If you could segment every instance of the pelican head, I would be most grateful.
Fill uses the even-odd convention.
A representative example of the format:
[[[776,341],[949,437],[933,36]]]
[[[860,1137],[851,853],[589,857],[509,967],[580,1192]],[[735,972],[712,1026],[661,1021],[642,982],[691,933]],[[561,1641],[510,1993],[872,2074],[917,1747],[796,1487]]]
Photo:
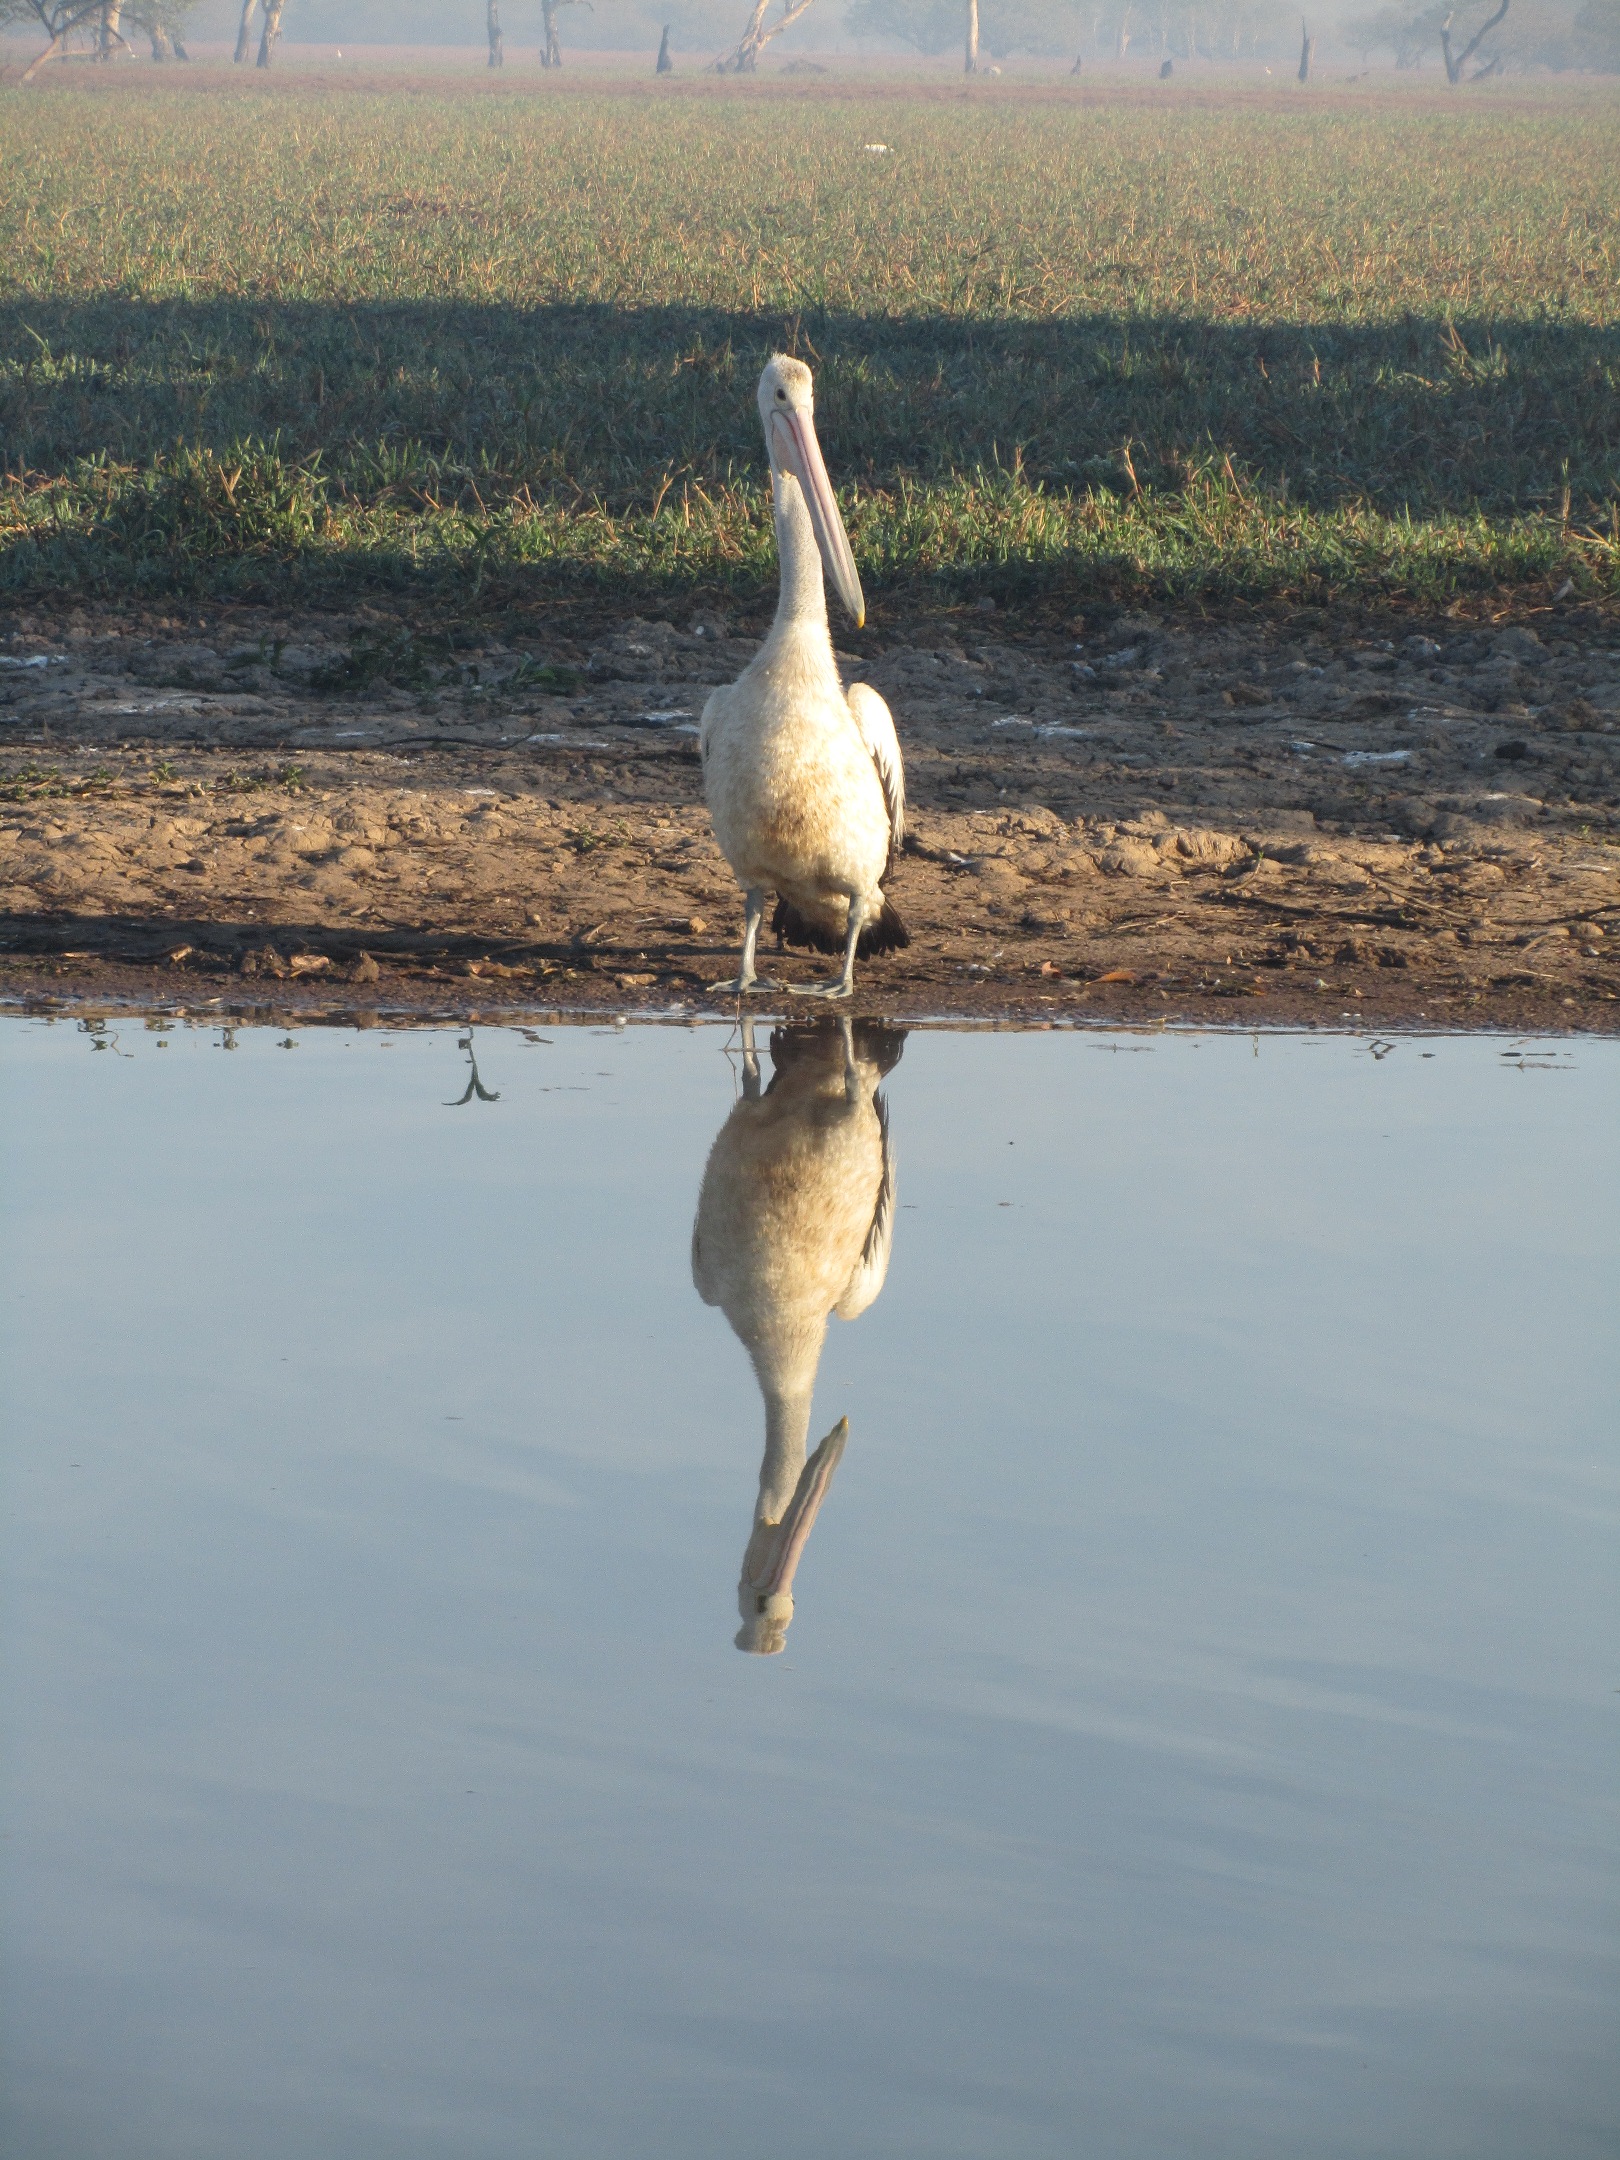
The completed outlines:
[[[738,1593],[742,1625],[735,1638],[736,1648],[754,1655],[775,1655],[782,1651],[795,1608],[791,1585],[810,1532],[848,1440],[848,1419],[843,1417],[804,1464],[794,1493],[779,1523],[757,1521],[745,1555]]]
[[[864,599],[852,553],[818,443],[813,416],[813,378],[809,368],[794,358],[779,354],[772,357],[759,379],[758,402],[774,479],[789,473],[797,482],[806,504],[823,566],[858,628],[865,623]]]

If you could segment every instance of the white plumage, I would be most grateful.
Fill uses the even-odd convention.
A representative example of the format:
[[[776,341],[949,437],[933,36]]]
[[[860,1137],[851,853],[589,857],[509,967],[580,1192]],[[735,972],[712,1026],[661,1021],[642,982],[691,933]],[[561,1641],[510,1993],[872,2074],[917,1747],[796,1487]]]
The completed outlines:
[[[883,699],[865,683],[843,688],[829,634],[823,568],[830,572],[857,623],[864,622],[864,600],[815,434],[810,370],[780,354],[767,364],[757,396],[770,457],[781,574],[779,605],[772,631],[738,682],[714,691],[702,712],[701,741],[706,796],[718,843],[746,895],[745,934],[739,975],[715,988],[740,991],[772,987],[755,973],[755,949],[767,890],[779,895],[775,927],[789,941],[843,953],[844,968],[831,983],[789,986],[801,995],[848,996],[856,958],[907,944],[907,932],[881,886],[904,840],[904,769],[893,720]]]
[[[740,1648],[766,1654],[780,1649],[793,1612],[792,1580],[847,1438],[847,1420],[840,1420],[808,1458],[806,1448],[816,1374],[830,1314],[852,1321],[876,1299],[886,1277],[895,1215],[894,1165],[880,1081],[900,1056],[904,1035],[879,1023],[842,1021],[776,1031],[770,1046],[776,1075],[763,1093],[750,1020],[744,1019],[744,1092],[716,1139],[706,1165],[692,1236],[692,1278],[705,1303],[720,1306],[749,1355],[765,1402],[766,1438],[755,1517],[739,1581]]]

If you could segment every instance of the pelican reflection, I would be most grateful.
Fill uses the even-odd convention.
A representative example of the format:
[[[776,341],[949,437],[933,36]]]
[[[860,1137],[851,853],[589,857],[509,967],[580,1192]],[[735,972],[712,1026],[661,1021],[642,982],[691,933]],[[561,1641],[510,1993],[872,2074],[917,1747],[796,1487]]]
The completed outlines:
[[[902,1055],[904,1030],[845,1017],[816,1025],[776,1027],[770,1038],[773,1079],[763,1088],[751,1020],[742,1020],[743,1092],[713,1144],[704,1173],[692,1238],[693,1282],[706,1304],[720,1306],[752,1361],[765,1404],[765,1446],[753,1527],[741,1567],[737,1648],[762,1655],[781,1651],[793,1613],[793,1577],[848,1437],[843,1417],[806,1456],[814,1384],[829,1316],[854,1320],[878,1297],[887,1273],[895,1212],[894,1166],[881,1081]]]

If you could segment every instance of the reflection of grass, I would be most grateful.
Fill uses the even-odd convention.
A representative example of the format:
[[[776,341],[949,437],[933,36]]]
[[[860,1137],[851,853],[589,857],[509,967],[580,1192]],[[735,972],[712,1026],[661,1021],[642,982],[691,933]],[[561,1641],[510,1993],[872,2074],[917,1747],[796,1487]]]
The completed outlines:
[[[347,94],[321,105],[286,86],[58,89],[0,112],[0,441],[0,579],[12,585],[285,589],[422,579],[758,591],[772,567],[751,381],[765,351],[785,341],[816,361],[822,429],[870,586],[1066,591],[1443,593],[1548,577],[1612,589],[1620,572],[1620,174],[1612,90],[1304,99],[1291,93],[949,102],[909,96]],[[378,650],[340,664],[399,682],[411,656]],[[895,147],[881,162],[858,151],[874,134]]]

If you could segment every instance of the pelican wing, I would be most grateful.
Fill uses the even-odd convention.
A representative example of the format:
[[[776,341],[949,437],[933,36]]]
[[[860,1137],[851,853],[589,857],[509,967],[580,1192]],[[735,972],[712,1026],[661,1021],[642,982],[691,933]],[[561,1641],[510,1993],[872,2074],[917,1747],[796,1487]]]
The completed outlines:
[[[691,1261],[694,1286],[705,1304],[712,1306],[720,1303],[721,1288],[715,1272],[710,1263],[710,1255],[703,1249],[698,1222],[694,1222],[691,1243]]]
[[[873,1099],[880,1126],[882,1153],[882,1169],[872,1217],[861,1254],[834,1309],[840,1318],[849,1321],[859,1317],[877,1297],[884,1284],[891,1254],[896,1196],[895,1165],[890,1141],[887,1103],[879,1093]]]
[[[733,685],[724,685],[715,689],[706,701],[700,717],[699,742],[700,758],[706,761],[715,729],[722,721]]]
[[[858,682],[848,688],[847,701],[858,730],[878,772],[886,804],[891,836],[891,860],[902,849],[905,827],[905,793],[902,757],[893,719],[885,700],[868,685]]]

